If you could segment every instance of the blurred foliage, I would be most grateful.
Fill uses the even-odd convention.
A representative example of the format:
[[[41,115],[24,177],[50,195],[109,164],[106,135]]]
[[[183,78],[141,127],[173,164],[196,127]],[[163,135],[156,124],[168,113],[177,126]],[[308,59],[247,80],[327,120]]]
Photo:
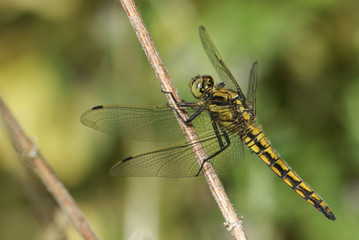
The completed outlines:
[[[359,2],[355,0],[267,1],[161,1],[138,1],[138,6],[176,86],[184,99],[190,99],[188,80],[198,73],[216,75],[202,49],[198,35],[198,26],[202,24],[208,29],[227,64],[246,91],[249,67],[254,60],[259,60],[259,76],[257,112],[259,121],[274,146],[294,169],[325,199],[338,218],[335,222],[328,221],[287,187],[253,154],[247,154],[240,168],[220,175],[236,210],[243,215],[248,239],[352,239],[359,236],[359,119]],[[0,8],[0,93],[28,134],[32,136],[55,171],[74,196],[97,234],[103,239],[231,239],[222,224],[223,219],[203,179],[112,178],[107,173],[112,164],[127,156],[155,148],[157,144],[131,141],[115,138],[81,126],[79,119],[82,112],[91,107],[101,104],[164,104],[165,100],[150,66],[120,4],[116,1],[40,1],[1,0]],[[43,188],[26,172],[17,159],[4,129],[0,127],[0,239],[81,239],[55,207],[46,193],[38,193],[32,189]],[[43,219],[54,219],[54,225]]]

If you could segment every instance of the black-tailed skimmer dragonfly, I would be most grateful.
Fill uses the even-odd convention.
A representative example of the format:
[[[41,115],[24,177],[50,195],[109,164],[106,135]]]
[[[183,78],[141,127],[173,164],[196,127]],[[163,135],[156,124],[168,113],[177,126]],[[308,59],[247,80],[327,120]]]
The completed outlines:
[[[298,194],[323,214],[330,220],[336,220],[335,216],[328,206],[280,157],[275,151],[267,138],[256,124],[256,104],[257,62],[254,62],[250,72],[247,97],[245,97],[237,82],[223,61],[218,51],[206,30],[201,26],[199,31],[202,44],[212,64],[223,82],[215,85],[212,76],[206,75],[193,77],[190,82],[190,88],[194,97],[200,100],[199,102],[181,102],[177,103],[178,108],[187,112],[190,116],[187,120],[181,119],[186,123],[191,122],[197,131],[199,138],[194,144],[199,143],[204,147],[209,157],[205,161],[210,162],[217,171],[229,170],[238,165],[243,157],[243,143],[250,149],[289,186]],[[101,105],[88,110],[82,115],[81,120],[84,125],[106,133],[146,141],[172,141],[182,139],[182,143],[172,145],[168,147],[126,158],[113,166],[109,174],[115,176],[143,176],[184,177],[197,176],[202,173],[201,168],[193,157],[191,145],[187,143],[179,127],[176,127],[177,121],[173,113],[176,106],[165,105],[157,106],[107,105]],[[157,125],[159,131],[153,131],[152,125]]]

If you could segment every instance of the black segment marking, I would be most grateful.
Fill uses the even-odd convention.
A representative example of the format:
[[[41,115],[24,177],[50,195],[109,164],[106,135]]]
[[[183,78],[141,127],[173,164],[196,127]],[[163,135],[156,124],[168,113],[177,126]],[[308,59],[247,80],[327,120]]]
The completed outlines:
[[[270,163],[269,167],[272,167],[274,163],[278,160],[278,158],[274,158],[266,151],[265,151],[261,154],[264,156],[270,161]],[[277,157],[276,155],[275,157]]]
[[[263,137],[259,139],[257,137],[255,145],[259,148],[259,152],[257,153],[258,155],[270,146],[268,143],[268,146],[265,146],[261,144],[260,140],[261,140],[265,137]]]
[[[258,143],[259,140],[257,138],[262,132],[263,131],[259,131],[258,134],[254,135],[253,132],[253,130],[248,131],[245,135],[246,135],[252,140],[246,143],[248,147],[250,148]],[[248,145],[250,143],[253,142],[253,144],[252,145]]]
[[[272,167],[276,168],[280,173],[281,174],[280,178],[282,179],[286,176],[289,171],[291,171],[290,169],[288,170],[284,170],[279,164],[275,163],[274,163]],[[278,158],[277,161],[279,160]]]
[[[302,186],[297,186],[297,188],[295,189],[297,189],[303,193],[305,197],[306,201],[313,193],[312,191],[308,191],[301,187]]]
[[[320,206],[320,203],[324,200],[319,199],[321,200],[318,200],[311,196],[310,197],[309,195],[308,200],[312,200],[310,201],[314,202],[314,206],[317,208],[319,207],[320,208],[323,210],[324,210],[323,207]]]
[[[260,145],[264,148],[258,147],[261,149],[257,154],[258,156],[263,154],[267,149],[271,147],[270,143],[267,147],[265,147],[262,145]]]
[[[294,180],[291,176],[287,174],[285,177],[282,178],[290,181],[289,182],[292,184],[293,187],[290,188],[294,189],[303,181],[298,181]]]

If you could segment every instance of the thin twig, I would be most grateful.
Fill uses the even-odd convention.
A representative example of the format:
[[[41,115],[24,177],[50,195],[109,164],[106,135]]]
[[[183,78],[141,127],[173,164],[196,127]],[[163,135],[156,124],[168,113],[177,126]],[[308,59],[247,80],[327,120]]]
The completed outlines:
[[[0,115],[3,119],[13,144],[17,152],[20,156],[28,161],[27,165],[32,167],[48,190],[50,192],[61,208],[67,215],[69,219],[84,239],[88,239],[93,240],[98,239],[85,219],[79,208],[67,190],[63,185],[41,154],[38,148],[26,135],[19,124],[9,110],[0,96]]]
[[[140,14],[132,0],[120,0],[121,3],[126,12],[136,34],[154,71],[164,92],[171,92],[178,103],[180,99],[174,87],[167,71],[152,40],[146,27],[145,26]],[[203,168],[204,175],[209,185],[209,187],[224,217],[226,222],[227,229],[231,232],[233,239],[240,239],[242,240],[247,239],[244,232],[242,222],[242,218],[238,218],[238,217],[224,190],[223,186],[220,181],[211,164],[206,163]],[[201,144],[193,144],[199,138],[194,128],[191,124],[185,124],[176,116],[180,125],[188,141],[193,146],[192,150],[200,166],[203,161],[207,157],[206,153]],[[168,101],[172,106],[176,105],[173,99],[167,93],[166,95]],[[183,114],[182,118],[187,119],[187,115]]]

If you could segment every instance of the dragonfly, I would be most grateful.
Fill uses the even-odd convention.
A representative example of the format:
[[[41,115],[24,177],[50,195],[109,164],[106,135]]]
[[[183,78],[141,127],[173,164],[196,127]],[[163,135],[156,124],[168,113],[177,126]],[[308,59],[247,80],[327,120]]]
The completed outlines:
[[[271,146],[270,142],[256,122],[256,94],[258,74],[258,62],[254,62],[250,70],[247,96],[244,95],[238,83],[222,59],[212,39],[204,27],[200,25],[199,32],[200,38],[204,49],[222,82],[215,84],[213,78],[209,75],[198,75],[191,79],[189,85],[192,95],[200,101],[194,102],[188,102],[184,101],[178,102],[174,105],[141,106],[129,105],[100,105],[85,111],[81,117],[81,122],[85,125],[96,130],[113,135],[145,141],[160,141],[167,142],[178,141],[169,146],[146,153],[128,157],[116,163],[110,170],[110,174],[114,176],[135,177],[190,177],[202,175],[202,168],[204,163],[211,163],[217,172],[230,170],[239,165],[244,156],[244,144],[254,153],[277,175],[300,196],[330,220],[336,219],[332,211],[319,195],[306,183],[292,169]],[[175,126],[177,124],[176,114],[187,124],[193,124],[198,134],[198,139],[190,143],[186,141],[180,128]],[[192,150],[193,144],[202,144],[208,156],[200,166],[194,158]],[[181,118],[180,111],[188,113],[188,119]],[[157,131],[153,126],[157,126]]]

